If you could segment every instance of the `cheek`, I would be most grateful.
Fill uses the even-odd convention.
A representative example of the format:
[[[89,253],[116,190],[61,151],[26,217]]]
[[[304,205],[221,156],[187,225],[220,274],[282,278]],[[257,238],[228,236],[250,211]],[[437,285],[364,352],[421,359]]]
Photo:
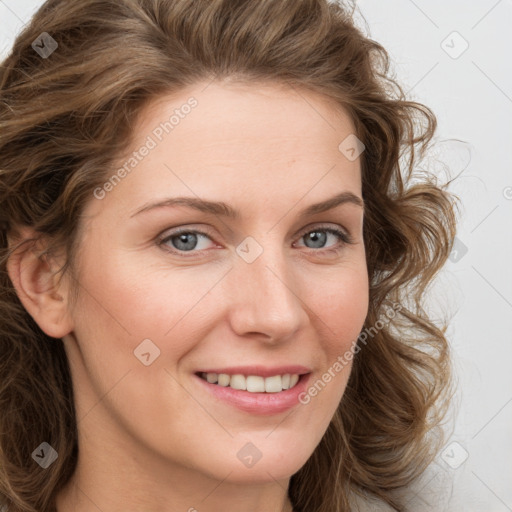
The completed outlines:
[[[82,268],[79,298],[73,312],[77,351],[73,347],[68,354],[80,392],[77,397],[78,416],[93,420],[94,415],[88,415],[89,410],[99,411],[95,406],[100,397],[105,397],[102,401],[129,429],[150,428],[140,417],[146,417],[157,421],[160,417],[171,418],[175,415],[181,417],[190,407],[190,400],[179,401],[180,387],[165,369],[174,375],[174,367],[188,352],[200,338],[196,336],[197,312],[194,308],[216,281],[210,276],[199,285],[199,279],[190,285],[190,274],[152,269],[111,253],[107,259],[99,254],[93,261],[102,261],[101,265],[94,264],[89,255]],[[135,406],[140,413],[135,424],[129,420]],[[150,365],[145,366],[142,354],[149,352]],[[158,396],[158,406],[148,400],[148,396]],[[182,422],[185,430],[192,427],[184,417]],[[157,437],[162,433],[156,430],[153,435]]]
[[[311,308],[318,316],[319,324],[323,326],[322,332],[325,334],[324,338],[329,348],[329,352],[343,350],[345,346],[355,340],[361,331],[367,314],[369,302],[369,285],[366,267],[358,265],[342,269],[337,273],[333,273],[331,277],[318,280],[319,286],[311,288],[308,298]]]
[[[115,349],[118,360],[123,358],[120,349],[126,348],[129,356],[133,357],[133,349],[143,340],[147,338],[161,341],[173,336],[174,332],[185,324],[189,315],[194,315],[194,310],[201,301],[222,275],[223,271],[210,268],[208,272],[194,272],[186,268],[172,269],[150,263],[126,254],[117,254],[112,251],[108,255],[96,250],[94,261],[89,253],[84,262],[80,279],[81,288],[80,298],[74,311],[76,333],[104,351],[111,347]],[[177,355],[180,351],[180,336],[172,347]]]
[[[318,287],[309,297],[309,305],[317,316],[316,330],[320,334],[323,355],[319,371],[314,380],[310,381],[306,394],[301,400],[306,404],[311,402],[311,406],[328,412],[327,416],[332,415],[343,395],[353,364],[353,359],[358,356],[354,352],[356,341],[362,330],[368,309],[369,299],[368,279],[366,267],[361,265],[340,271],[333,279],[322,281],[323,285]]]

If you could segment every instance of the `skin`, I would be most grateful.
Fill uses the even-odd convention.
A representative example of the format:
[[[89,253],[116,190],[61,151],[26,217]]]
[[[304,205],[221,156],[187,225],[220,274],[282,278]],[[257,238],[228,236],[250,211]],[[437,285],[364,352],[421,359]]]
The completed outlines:
[[[71,279],[65,275],[61,281],[54,275],[59,260],[41,260],[30,250],[9,260],[8,270],[22,302],[44,332],[64,341],[71,368],[78,422],[80,455],[76,473],[57,499],[58,512],[106,511],[212,511],[263,512],[292,510],[286,491],[291,476],[303,466],[320,441],[342,397],[352,367],[350,361],[310,403],[279,414],[262,416],[243,412],[207,393],[193,375],[198,368],[256,364],[271,366],[300,363],[312,369],[313,383],[350,347],[361,331],[368,307],[368,280],[362,234],[363,207],[349,202],[323,213],[300,219],[300,210],[347,190],[362,199],[359,158],[350,162],[337,147],[355,129],[348,115],[318,94],[277,85],[212,84],[195,86],[149,104],[135,129],[134,149],[140,148],[150,133],[193,95],[199,103],[129,174],[100,200],[92,197],[84,212],[77,272],[79,287],[78,303],[70,303]],[[237,221],[177,206],[131,215],[149,202],[181,195],[225,202],[242,213]],[[190,253],[175,239],[159,246],[159,234],[169,235],[178,227],[205,232],[209,237],[200,237]],[[235,250],[248,235],[255,239],[264,251],[249,265]],[[151,339],[161,354],[147,367],[133,353],[143,339]],[[263,456],[251,469],[242,464],[236,454],[248,441],[256,446]],[[313,243],[304,236],[321,228],[337,228],[351,235],[351,244],[321,230],[325,238]],[[29,227],[21,235],[30,236]]]

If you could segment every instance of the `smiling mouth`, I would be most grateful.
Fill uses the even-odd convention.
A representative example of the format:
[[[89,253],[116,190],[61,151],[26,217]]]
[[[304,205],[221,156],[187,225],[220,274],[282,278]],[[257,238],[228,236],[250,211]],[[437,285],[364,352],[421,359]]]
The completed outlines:
[[[241,374],[230,375],[222,373],[212,373],[198,372],[198,376],[209,383],[224,387],[229,387],[233,389],[245,391],[252,393],[277,393],[291,389],[297,384],[301,376],[298,374],[287,374],[265,377],[254,375],[250,375],[246,376]]]

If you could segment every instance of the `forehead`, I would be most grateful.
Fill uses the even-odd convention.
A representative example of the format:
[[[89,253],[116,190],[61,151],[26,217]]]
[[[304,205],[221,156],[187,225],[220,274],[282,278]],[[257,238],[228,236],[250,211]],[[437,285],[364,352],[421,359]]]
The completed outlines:
[[[311,202],[320,201],[338,192],[347,191],[360,196],[361,188],[359,159],[348,159],[340,149],[340,144],[354,133],[354,126],[348,114],[330,99],[316,93],[278,84],[247,85],[214,83],[200,84],[174,94],[158,97],[146,106],[135,125],[131,151],[137,153],[146,146],[145,156],[139,159],[108,200],[115,196],[128,207],[136,202],[143,203],[165,195],[187,195],[241,204],[246,208],[254,204],[260,208],[283,201],[296,203],[301,197],[310,196]],[[136,158],[129,152],[116,163],[120,166]]]
[[[354,125],[346,109],[331,98],[317,92],[282,83],[213,82],[197,84],[174,94],[162,95],[149,102],[139,117],[139,121],[135,127],[135,132],[148,133],[155,128],[154,122],[160,120],[164,123],[172,119],[173,129],[182,132],[187,130],[187,126],[192,130],[204,128],[216,131],[210,135],[233,135],[241,137],[245,134],[275,132],[279,135],[313,135],[323,129],[325,136],[328,129],[334,134],[342,132],[355,133]],[[229,127],[244,127],[244,132],[229,133]],[[195,103],[193,110],[187,106],[191,103]],[[287,129],[285,133],[279,130],[283,127]],[[187,117],[191,117],[188,122],[183,122]]]

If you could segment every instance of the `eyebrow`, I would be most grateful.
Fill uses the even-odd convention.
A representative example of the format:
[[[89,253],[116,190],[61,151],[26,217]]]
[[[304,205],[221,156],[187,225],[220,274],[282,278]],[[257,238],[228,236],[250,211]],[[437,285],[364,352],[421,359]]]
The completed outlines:
[[[130,218],[142,213],[159,208],[177,206],[183,206],[197,210],[206,213],[237,220],[241,218],[240,212],[224,202],[218,202],[210,201],[194,197],[175,197],[152,203],[146,204],[131,215]],[[364,208],[364,203],[362,199],[351,192],[345,191],[321,202],[309,206],[300,212],[300,217],[310,216],[330,210],[340,205],[348,203]]]

